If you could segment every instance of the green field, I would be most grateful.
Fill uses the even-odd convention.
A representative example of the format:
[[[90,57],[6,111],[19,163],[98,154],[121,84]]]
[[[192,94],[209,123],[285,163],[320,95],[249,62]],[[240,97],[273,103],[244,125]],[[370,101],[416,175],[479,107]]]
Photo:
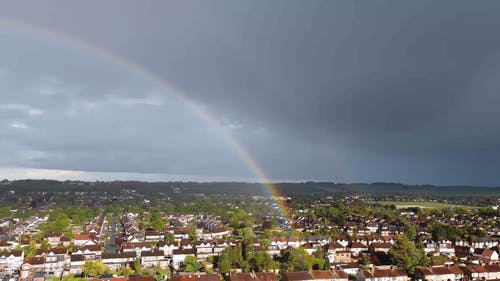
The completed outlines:
[[[365,201],[369,204],[374,204],[391,205],[395,205],[398,209],[411,207],[430,208],[434,208],[441,209],[451,207],[455,205],[450,204],[428,201]]]

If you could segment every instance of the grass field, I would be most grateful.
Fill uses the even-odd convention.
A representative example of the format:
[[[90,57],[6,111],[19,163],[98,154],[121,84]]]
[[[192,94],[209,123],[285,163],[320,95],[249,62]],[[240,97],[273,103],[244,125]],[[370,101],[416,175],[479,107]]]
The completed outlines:
[[[413,207],[426,208],[432,208],[441,209],[450,207],[455,205],[450,204],[428,201],[366,201],[367,203],[372,204],[393,205],[395,205],[397,209]]]

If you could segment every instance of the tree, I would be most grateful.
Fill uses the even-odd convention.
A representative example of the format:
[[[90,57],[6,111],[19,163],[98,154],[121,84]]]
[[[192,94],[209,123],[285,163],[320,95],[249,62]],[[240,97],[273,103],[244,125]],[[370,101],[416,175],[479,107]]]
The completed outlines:
[[[118,268],[117,273],[118,275],[125,276],[127,277],[134,274],[135,272],[136,271],[127,267],[123,267],[119,269]]]
[[[261,252],[259,251],[258,253],[257,251],[251,261],[251,268],[253,271],[260,272],[267,272],[271,270],[276,268],[276,263],[270,255],[265,252]]]
[[[200,265],[198,261],[196,256],[187,256],[184,261],[185,267],[185,271],[188,272],[199,272],[200,268]]]
[[[171,203],[167,203],[164,208],[165,213],[173,213],[175,210],[175,205]]]
[[[169,269],[168,267],[164,269],[156,268],[155,272],[156,278],[156,280],[165,280],[170,276],[171,272],[170,267]]]
[[[242,238],[243,240],[247,240],[256,238],[256,236],[252,228],[248,226],[244,228],[243,227],[242,234]]]
[[[432,263],[443,264],[448,261],[448,258],[444,256],[434,256],[430,258],[430,259]]]
[[[247,260],[245,259],[242,264],[242,271],[245,272],[250,272],[251,266],[249,260]]]
[[[29,244],[28,246],[23,247],[23,250],[25,257],[30,258],[34,257],[35,256],[37,247],[36,246],[36,241],[33,239],[32,239]]]
[[[70,224],[70,221],[65,212],[61,209],[55,209],[50,215],[48,221],[40,227],[42,231],[42,234],[50,233],[55,232],[65,232],[68,228]]]
[[[359,257],[359,264],[361,265],[363,269],[368,269],[369,265],[372,263],[370,257],[368,255],[364,254]]]
[[[417,232],[415,226],[411,224],[407,224],[404,229],[404,233],[408,238],[411,241],[415,241],[415,240],[417,237]]]
[[[51,248],[51,244],[48,242],[49,241],[45,239],[41,242],[40,249],[47,250]]]
[[[313,265],[316,269],[323,270],[325,265],[325,261],[324,257],[323,250],[322,248],[318,246],[314,256],[315,260],[314,259]]]
[[[440,222],[436,222],[431,225],[431,232],[433,240],[436,241],[443,239],[447,239],[452,240],[459,236],[461,236],[461,230],[452,225],[444,224]]]
[[[331,265],[329,259],[327,259],[329,258],[325,259],[324,270],[329,270],[331,269]]]
[[[390,256],[392,261],[395,265],[404,269],[410,274],[414,274],[416,266],[425,266],[428,264],[428,260],[423,249],[417,248],[414,242],[409,240],[407,236],[403,234],[398,236],[394,245],[389,251]]]
[[[85,281],[85,279],[80,277],[70,276],[72,275],[66,275],[68,276],[64,276],[62,279],[62,281]]]
[[[102,262],[92,261],[87,261],[83,264],[82,271],[86,277],[89,277],[96,278],[100,275],[104,274],[105,272],[105,267],[103,263]]]
[[[281,266],[284,271],[307,271],[311,269],[315,258],[307,253],[302,247],[297,249],[293,249],[289,251],[285,251],[282,260]]]
[[[9,216],[10,214],[10,208],[8,207],[4,207],[0,208],[0,218],[4,218]]]
[[[170,232],[166,232],[164,236],[164,240],[166,244],[167,243],[171,244],[175,242],[175,240],[174,235]]]
[[[241,209],[238,209],[231,213],[230,221],[230,225],[234,228],[238,229],[243,228],[247,226],[252,226],[254,221],[252,217],[248,213]]]
[[[243,267],[243,262],[244,260],[243,255],[243,251],[241,245],[233,247],[231,247],[227,248],[229,255],[231,262],[232,260],[232,265],[234,265],[238,267]]]
[[[140,272],[142,268],[141,267],[141,262],[140,258],[136,258],[134,261],[134,268],[135,272]]]
[[[268,239],[260,239],[261,246],[266,248],[271,245],[271,241]]]
[[[151,228],[156,231],[161,231],[163,230],[165,225],[165,221],[161,216],[158,209],[153,209],[148,219],[148,227]]]
[[[224,250],[219,257],[219,259],[217,263],[217,265],[222,273],[229,273],[231,268],[234,266],[237,267],[243,268],[245,265],[243,255],[242,247],[240,246],[235,246],[233,247],[229,247]]]
[[[241,246],[242,252],[242,256],[245,261],[249,260],[253,258],[255,254],[255,249],[253,243],[253,241],[249,239],[247,239],[242,242],[242,248]]]
[[[197,241],[198,240],[198,236],[196,231],[196,227],[193,225],[191,225],[188,231],[188,235],[191,240],[193,241]]]
[[[221,273],[226,274],[230,272],[231,266],[231,261],[229,256],[227,253],[223,252],[219,257],[219,259],[217,265]]]

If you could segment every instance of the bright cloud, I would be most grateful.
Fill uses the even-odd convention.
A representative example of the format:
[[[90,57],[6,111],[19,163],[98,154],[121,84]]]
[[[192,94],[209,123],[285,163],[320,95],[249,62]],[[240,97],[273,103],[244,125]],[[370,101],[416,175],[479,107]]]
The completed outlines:
[[[0,105],[0,109],[5,110],[17,111],[17,112],[28,115],[33,116],[41,115],[44,114],[44,110],[25,104],[21,104],[11,103],[13,104],[8,104]]]
[[[14,129],[25,130],[29,129],[30,127],[26,124],[22,122],[16,121],[9,123],[9,127]]]

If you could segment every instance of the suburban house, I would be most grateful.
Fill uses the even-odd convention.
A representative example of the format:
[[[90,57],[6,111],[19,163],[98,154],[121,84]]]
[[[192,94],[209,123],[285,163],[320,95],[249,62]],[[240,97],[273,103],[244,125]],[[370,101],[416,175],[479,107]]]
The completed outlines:
[[[82,233],[80,234],[75,236],[73,242],[75,246],[81,246],[94,245],[98,245],[97,238],[94,234],[86,233]]]
[[[283,275],[283,281],[312,281],[314,280],[312,275],[310,272],[304,271],[302,272],[285,272]]]
[[[163,250],[165,256],[170,257],[173,255],[173,250],[179,249],[179,247],[178,245],[174,243],[171,244],[169,243],[162,244],[161,242],[158,246],[159,250]]]
[[[417,280],[438,281],[446,281],[451,280],[449,281],[461,280],[459,279],[455,279],[455,274],[448,267],[444,266],[441,266],[437,267],[420,267],[416,269],[415,273],[415,277]]]
[[[311,273],[313,280],[320,281],[346,281],[348,280],[348,276],[345,272],[338,270],[312,270]]]
[[[408,274],[402,269],[395,268],[391,269],[379,269],[359,270],[356,276],[356,281],[408,281],[409,279]]]
[[[134,252],[124,252],[122,253],[103,253],[101,259],[105,266],[109,267],[111,269],[115,270],[122,267],[126,267],[130,265],[134,262],[138,255]]]
[[[43,272],[45,267],[45,259],[42,257],[34,257],[32,258],[25,258],[23,263],[21,267],[21,272],[20,276],[22,279],[26,278],[30,276],[30,274],[38,272]]]
[[[499,255],[495,250],[487,248],[486,249],[482,248],[476,248],[473,253],[474,256],[487,260],[494,261],[498,261],[499,257]]]
[[[258,273],[235,273],[230,275],[230,281],[278,281],[278,278],[276,274],[272,273],[266,273],[260,272]]]
[[[352,254],[353,257],[358,257],[360,252],[367,251],[368,251],[368,247],[360,242],[355,242],[351,244],[350,250]]]
[[[164,238],[164,233],[155,231],[145,231],[145,241],[150,242],[158,241],[162,241]]]
[[[77,275],[81,274],[82,272],[82,267],[85,262],[85,260],[84,255],[80,254],[72,254],[70,258],[70,274]]]
[[[470,280],[491,280],[500,279],[500,267],[497,263],[497,265],[487,265],[483,266],[479,265],[470,265],[462,268],[464,272],[464,275]]]
[[[369,245],[369,251],[373,253],[377,252],[381,252],[388,253],[389,250],[392,246],[392,244],[387,242],[374,242]]]
[[[168,266],[168,261],[165,257],[163,252],[161,251],[145,251],[141,252],[141,265],[144,267],[157,267],[162,269],[166,269]]]
[[[22,251],[13,251],[9,252],[4,252],[0,253],[0,272],[9,272],[20,269],[23,263],[24,257],[24,252]]]
[[[307,272],[308,271],[298,272],[288,272],[284,273],[283,280],[286,281],[313,281],[311,280],[320,281],[347,281],[348,277],[346,273],[342,271],[338,270],[332,270],[334,271],[326,270],[314,270]]]
[[[86,246],[74,248],[71,254],[72,255],[83,255],[85,261],[86,260],[93,260],[98,261],[101,259],[102,251],[102,246],[98,245],[88,245]]]
[[[170,281],[219,281],[221,280],[221,276],[217,274],[196,274],[192,273],[194,274],[186,274],[172,275]]]
[[[178,268],[183,265],[186,257],[189,256],[195,256],[196,254],[196,249],[177,249],[173,250],[172,260],[172,264],[174,268]]]

